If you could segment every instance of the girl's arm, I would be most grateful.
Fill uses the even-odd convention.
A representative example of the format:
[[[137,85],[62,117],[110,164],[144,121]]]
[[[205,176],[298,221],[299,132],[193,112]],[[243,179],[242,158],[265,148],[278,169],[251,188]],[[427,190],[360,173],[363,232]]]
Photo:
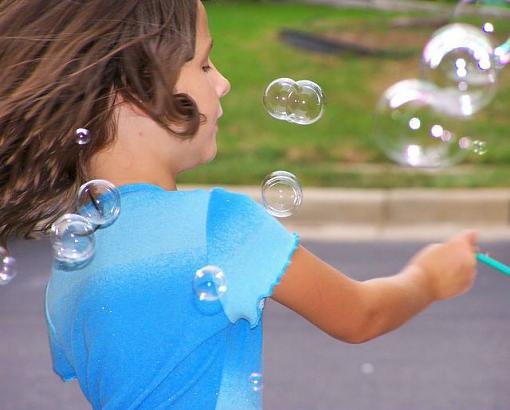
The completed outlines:
[[[282,304],[293,310],[336,339],[351,343],[362,343],[395,329],[417,314],[434,301],[447,299],[466,292],[474,283],[476,262],[475,251],[476,235],[472,232],[467,232],[451,239],[443,244],[428,246],[418,253],[400,273],[390,277],[379,278],[361,282],[349,278],[301,246],[296,251],[288,268],[279,285],[274,288],[272,298]]]

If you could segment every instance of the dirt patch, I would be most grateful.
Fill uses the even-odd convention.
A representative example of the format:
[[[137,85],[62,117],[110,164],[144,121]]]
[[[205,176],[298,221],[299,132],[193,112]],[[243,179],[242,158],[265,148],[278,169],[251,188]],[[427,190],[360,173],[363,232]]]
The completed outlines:
[[[364,29],[360,27],[358,28],[351,28],[347,31],[340,31],[338,30],[321,33],[323,37],[333,41],[351,43],[355,43],[371,49],[396,50],[402,50],[402,48],[411,49],[418,49],[422,48],[429,38],[431,33],[398,28],[394,28],[388,27],[387,29],[374,31]]]

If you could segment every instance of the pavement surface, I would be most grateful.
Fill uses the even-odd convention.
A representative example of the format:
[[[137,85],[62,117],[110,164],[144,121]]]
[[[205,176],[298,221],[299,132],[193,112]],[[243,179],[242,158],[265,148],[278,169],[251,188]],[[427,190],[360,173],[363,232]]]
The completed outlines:
[[[482,266],[475,286],[471,292],[456,299],[436,304],[396,331],[361,345],[349,345],[334,340],[291,311],[274,302],[267,302],[264,323],[264,395],[265,409],[278,410],[506,410],[510,409],[510,390],[508,386],[510,363],[510,309],[510,279]],[[21,273],[8,286],[0,287],[0,410],[83,410],[89,408],[75,382],[64,384],[52,373],[43,313],[44,288],[50,271],[51,255],[48,242],[14,242],[11,251],[18,260]],[[362,280],[396,273],[423,244],[408,241],[348,242],[327,242],[305,241],[304,245],[325,260],[353,278]],[[482,244],[482,248],[503,262],[510,263],[510,241]]]

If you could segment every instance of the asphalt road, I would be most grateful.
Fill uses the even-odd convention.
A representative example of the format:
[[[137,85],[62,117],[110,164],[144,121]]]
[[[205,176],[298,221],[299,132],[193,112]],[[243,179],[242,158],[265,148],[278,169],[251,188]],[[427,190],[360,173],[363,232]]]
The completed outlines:
[[[292,312],[271,301],[266,305],[265,326],[264,393],[265,409],[286,410],[344,409],[351,410],[510,410],[510,278],[481,266],[476,285],[470,293],[454,300],[436,304],[396,331],[363,345],[349,345],[335,341]],[[89,408],[76,383],[64,384],[52,373],[43,314],[43,293],[50,266],[50,252],[46,242],[15,243],[12,250],[18,258],[21,274],[8,286],[0,288],[0,410],[54,410],[65,409],[80,410]],[[395,273],[421,245],[416,243],[379,242],[375,243],[327,243],[309,242],[304,245],[350,276],[361,279]],[[510,264],[510,243],[494,243],[484,246],[494,256]]]

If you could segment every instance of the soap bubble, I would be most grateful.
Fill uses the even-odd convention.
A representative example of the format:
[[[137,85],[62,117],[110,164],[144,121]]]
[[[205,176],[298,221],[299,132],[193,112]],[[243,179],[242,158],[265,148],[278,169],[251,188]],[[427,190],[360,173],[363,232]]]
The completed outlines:
[[[466,118],[449,116],[444,113],[444,97],[440,90],[432,84],[421,80],[404,80],[394,85],[387,90],[378,102],[375,119],[375,136],[377,145],[384,151],[387,156],[399,164],[427,168],[445,167],[457,163],[466,157],[472,151],[472,145],[465,142],[475,140],[466,131],[470,124]]]
[[[488,36],[476,28],[467,24],[456,23],[448,25],[435,32],[425,47],[422,54],[422,68],[425,79],[442,88],[455,110],[454,114],[461,116],[470,116],[491,102],[497,90],[497,72],[494,54],[494,49]]]
[[[290,95],[296,92],[296,85],[295,81],[289,78],[281,78],[271,82],[265,91],[263,101],[267,111],[273,118],[280,120],[287,120],[289,115],[288,109],[289,99]]]
[[[361,371],[362,373],[367,375],[372,374],[374,373],[375,369],[374,365],[370,363],[363,363],[361,366]]]
[[[109,226],[116,220],[120,213],[120,193],[114,185],[108,181],[104,180],[92,180],[82,185],[78,193],[78,213],[88,219],[92,224],[103,227]]]
[[[265,91],[263,101],[267,111],[273,118],[301,125],[310,125],[318,121],[322,118],[324,111],[325,97],[320,85],[308,80],[303,80],[296,82],[289,78],[281,78],[271,82]]]
[[[310,125],[318,121],[322,118],[324,111],[324,95],[321,88],[314,82],[306,80],[302,80],[297,82],[296,83],[297,87],[292,89],[289,98],[288,108],[289,112],[289,117],[288,121],[294,123],[301,125]]]
[[[7,285],[17,274],[17,264],[15,258],[8,255],[8,253],[4,247],[0,247],[0,285]]]
[[[275,171],[266,177],[262,184],[262,201],[263,205],[270,214],[276,217],[286,217],[290,216],[301,206],[303,198],[303,193],[301,185],[296,176],[289,172],[285,171]]]
[[[82,267],[92,260],[95,250],[95,242],[94,227],[88,219],[80,215],[74,214],[65,214],[54,223],[51,228],[51,239],[56,261],[62,268],[75,269]]]
[[[254,373],[251,373],[248,380],[250,388],[252,391],[257,392],[261,391],[263,388],[263,378],[261,374],[257,372],[252,372]]]
[[[474,153],[480,156],[485,155],[487,152],[487,142],[482,140],[474,140],[472,143],[472,149]]]
[[[220,300],[227,290],[226,280],[223,271],[219,267],[212,265],[208,265],[196,271],[193,281],[193,289],[197,297],[200,302],[215,302]]]
[[[75,134],[76,138],[76,142],[80,145],[85,145],[89,143],[90,141],[90,131],[86,129],[82,128],[80,128],[76,130]]]

